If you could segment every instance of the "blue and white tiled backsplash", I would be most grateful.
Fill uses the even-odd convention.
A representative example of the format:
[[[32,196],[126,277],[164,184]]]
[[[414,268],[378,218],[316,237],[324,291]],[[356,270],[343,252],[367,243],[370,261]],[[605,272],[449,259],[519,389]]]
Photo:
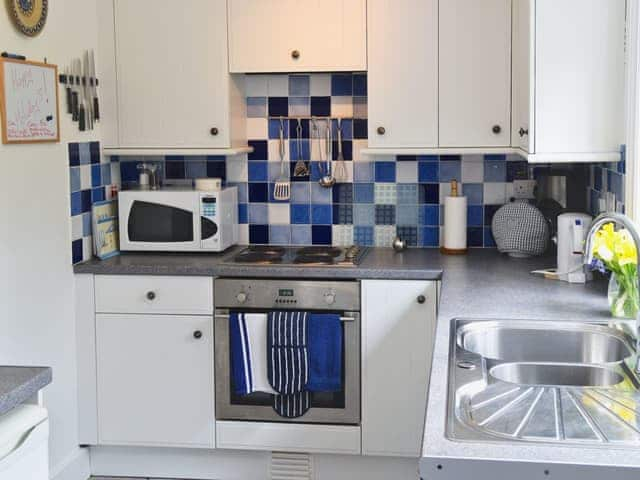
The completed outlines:
[[[594,216],[603,211],[616,211],[624,213],[625,191],[626,157],[626,149],[624,145],[622,148],[622,161],[615,163],[603,163],[595,164],[590,166],[590,182],[587,189],[588,195],[589,212]]]
[[[143,161],[158,163],[165,183],[183,183],[199,177],[220,177],[229,185],[238,186],[239,195],[240,243],[295,245],[345,245],[354,243],[364,245],[389,246],[397,233],[411,246],[434,247],[440,246],[443,198],[450,193],[450,180],[462,181],[462,193],[468,197],[468,244],[472,247],[495,247],[490,227],[492,216],[513,195],[513,179],[526,179],[533,174],[526,161],[517,156],[492,155],[371,157],[362,155],[361,150],[367,146],[367,74],[255,75],[247,76],[247,134],[254,153],[246,155],[226,157],[213,156],[111,157],[111,168],[101,167],[101,177],[88,177],[88,168],[82,163],[79,168],[71,162],[72,180],[72,215],[81,211],[82,222],[74,217],[74,262],[78,258],[81,224],[85,245],[89,223],[86,217],[89,198],[100,197],[100,189],[111,182],[127,187],[137,181],[137,164]],[[343,118],[343,148],[348,180],[329,189],[322,188],[317,181],[320,175],[319,162],[312,162],[311,178],[292,178],[291,199],[283,202],[273,199],[273,185],[279,174],[278,133],[279,116],[304,117],[312,115]],[[292,167],[297,159],[295,135],[296,121],[287,124],[286,156]],[[302,120],[303,152],[308,160],[310,147],[309,120]],[[81,203],[80,210],[73,204],[79,190]],[[81,179],[80,189],[74,179],[78,168]],[[601,183],[592,183],[593,189],[601,190]],[[616,177],[611,188],[619,183]],[[334,145],[334,160],[338,148]]]

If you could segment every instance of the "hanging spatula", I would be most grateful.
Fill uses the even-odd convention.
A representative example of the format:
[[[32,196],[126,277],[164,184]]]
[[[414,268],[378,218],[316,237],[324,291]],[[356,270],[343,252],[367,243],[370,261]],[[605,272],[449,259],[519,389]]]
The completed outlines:
[[[274,186],[274,199],[280,201],[288,200],[290,197],[290,181],[287,162],[285,162],[285,154],[284,131],[283,118],[280,119],[279,134],[279,152],[281,165],[280,176]]]
[[[304,177],[309,176],[309,170],[307,165],[304,159],[302,144],[302,126],[301,121],[299,118],[297,121],[296,133],[297,139],[297,161],[294,168],[294,177]]]

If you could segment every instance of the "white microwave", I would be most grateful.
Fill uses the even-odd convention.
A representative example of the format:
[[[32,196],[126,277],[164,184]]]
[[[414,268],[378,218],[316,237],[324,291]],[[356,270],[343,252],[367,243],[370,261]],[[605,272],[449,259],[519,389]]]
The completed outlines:
[[[231,187],[216,191],[201,191],[180,189],[136,190],[121,191],[118,196],[120,247],[121,251],[145,251],[196,252],[201,251],[220,252],[237,243],[238,239],[238,216],[237,187]]]

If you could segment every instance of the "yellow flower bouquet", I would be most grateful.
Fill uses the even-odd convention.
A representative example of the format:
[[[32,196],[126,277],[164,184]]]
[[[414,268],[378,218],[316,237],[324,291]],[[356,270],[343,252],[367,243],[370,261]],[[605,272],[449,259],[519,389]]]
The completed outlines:
[[[609,289],[609,300],[612,316],[622,318],[636,318],[640,307],[640,300],[638,292],[637,262],[638,264],[636,247],[630,234],[625,228],[616,232],[613,223],[604,225],[595,235],[593,246],[594,261],[591,266],[601,271],[609,270],[612,274]]]

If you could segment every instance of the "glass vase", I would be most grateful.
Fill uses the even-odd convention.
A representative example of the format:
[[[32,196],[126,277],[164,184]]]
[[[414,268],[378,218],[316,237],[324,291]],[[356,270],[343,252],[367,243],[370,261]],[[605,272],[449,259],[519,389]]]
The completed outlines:
[[[638,291],[636,278],[628,279],[623,277],[619,278],[617,274],[612,274],[609,282],[608,291],[608,297],[610,309],[612,316],[618,318],[636,319],[638,313],[639,307]]]

